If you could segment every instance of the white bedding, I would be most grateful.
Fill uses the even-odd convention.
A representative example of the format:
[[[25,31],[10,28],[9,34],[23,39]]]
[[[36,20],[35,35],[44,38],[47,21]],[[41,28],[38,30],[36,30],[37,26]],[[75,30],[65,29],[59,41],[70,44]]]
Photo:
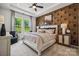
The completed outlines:
[[[44,33],[32,32],[28,32],[30,33],[24,33],[23,36],[24,40],[23,38],[24,43],[28,45],[39,53],[40,53],[45,49],[56,42],[56,38],[55,40],[56,36],[56,34],[52,34]]]

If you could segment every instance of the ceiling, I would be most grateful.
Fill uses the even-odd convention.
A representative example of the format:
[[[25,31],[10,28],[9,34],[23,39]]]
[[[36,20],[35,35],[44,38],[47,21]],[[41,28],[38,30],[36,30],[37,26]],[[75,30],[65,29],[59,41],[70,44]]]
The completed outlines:
[[[37,5],[40,5],[44,7],[43,9],[39,8],[38,7],[36,12],[33,8],[29,8],[29,6],[30,6],[34,3],[1,3],[0,6],[1,7],[13,10],[19,12],[29,15],[36,17],[40,16],[55,10],[61,8],[65,6],[70,5],[70,3],[37,3]]]

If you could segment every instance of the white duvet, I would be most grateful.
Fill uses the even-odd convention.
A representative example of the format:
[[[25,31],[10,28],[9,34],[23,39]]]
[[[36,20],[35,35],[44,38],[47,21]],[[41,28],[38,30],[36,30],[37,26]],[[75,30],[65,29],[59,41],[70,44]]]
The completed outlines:
[[[25,33],[23,34],[24,39],[23,39],[25,43],[28,44],[31,47],[34,48],[35,50],[39,50],[40,51],[45,45],[47,46],[46,44],[50,44],[49,42],[51,42],[51,44],[55,43],[56,40],[55,39],[56,38],[56,34],[48,34],[48,33],[38,33],[38,32],[30,32],[30,33]],[[29,41],[27,42],[27,41]],[[28,43],[29,42],[29,43]]]

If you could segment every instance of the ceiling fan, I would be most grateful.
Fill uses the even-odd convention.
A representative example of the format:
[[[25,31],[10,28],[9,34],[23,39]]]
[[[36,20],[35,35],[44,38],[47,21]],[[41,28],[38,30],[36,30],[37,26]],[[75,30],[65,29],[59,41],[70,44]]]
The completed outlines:
[[[36,4],[38,3],[33,3],[32,6],[28,7],[31,8],[33,8],[36,12],[37,10],[37,8],[43,8],[43,6],[40,6]]]

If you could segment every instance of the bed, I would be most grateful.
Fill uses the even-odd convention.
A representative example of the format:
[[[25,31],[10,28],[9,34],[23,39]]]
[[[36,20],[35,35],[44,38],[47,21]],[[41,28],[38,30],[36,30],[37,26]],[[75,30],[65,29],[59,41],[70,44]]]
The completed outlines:
[[[38,52],[38,55],[41,55],[41,52],[45,50],[47,48],[52,45],[56,42],[57,30],[57,25],[53,25],[49,26],[41,26],[40,29],[37,30],[37,32],[35,32],[23,33],[23,43],[26,44],[33,49]]]

